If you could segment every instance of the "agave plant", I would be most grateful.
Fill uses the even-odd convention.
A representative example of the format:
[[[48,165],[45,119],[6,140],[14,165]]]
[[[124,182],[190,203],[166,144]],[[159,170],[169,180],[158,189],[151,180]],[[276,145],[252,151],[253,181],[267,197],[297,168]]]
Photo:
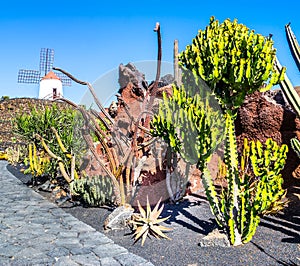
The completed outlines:
[[[158,225],[162,222],[166,221],[170,216],[163,218],[158,219],[164,207],[163,203],[159,209],[161,198],[152,210],[147,196],[147,202],[146,211],[142,206],[138,200],[138,205],[139,213],[132,216],[132,220],[128,221],[133,225],[135,240],[136,243],[141,237],[142,241],[141,245],[143,246],[145,241],[147,237],[153,236],[158,239],[163,238],[171,240],[168,236],[163,233],[163,231],[169,231],[173,229],[160,225]]]

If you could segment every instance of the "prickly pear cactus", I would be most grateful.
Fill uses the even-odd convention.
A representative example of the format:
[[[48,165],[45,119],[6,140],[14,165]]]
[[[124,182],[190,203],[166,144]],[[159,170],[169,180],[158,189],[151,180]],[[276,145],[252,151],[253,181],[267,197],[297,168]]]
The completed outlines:
[[[89,206],[102,206],[106,204],[113,204],[114,200],[113,186],[110,178],[105,176],[98,176],[94,177],[91,177],[78,179],[74,179],[70,186],[72,195],[80,200],[85,204]]]

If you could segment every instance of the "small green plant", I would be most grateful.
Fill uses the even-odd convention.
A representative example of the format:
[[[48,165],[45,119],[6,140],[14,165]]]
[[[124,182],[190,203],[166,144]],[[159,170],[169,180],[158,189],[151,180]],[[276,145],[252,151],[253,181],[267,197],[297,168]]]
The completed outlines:
[[[5,95],[1,97],[0,101],[9,100],[10,98],[11,97]]]
[[[86,150],[86,145],[81,133],[81,130],[83,126],[83,119],[79,112],[70,107],[60,108],[55,103],[50,107],[47,106],[43,109],[31,108],[31,115],[25,114],[18,115],[14,122],[17,134],[22,136],[29,143],[34,143],[38,152],[42,151],[44,148],[41,141],[35,137],[40,136],[49,149],[60,158],[65,164],[70,161],[69,151],[72,151],[76,156],[76,162],[75,160],[76,169],[79,169],[81,163],[81,159]],[[55,179],[57,175],[57,164],[52,160],[47,169],[47,173],[51,179]],[[63,143],[64,149],[62,149],[61,143]]]
[[[6,159],[10,164],[15,165],[20,162],[20,154],[21,156],[20,150],[20,146],[18,145],[16,145],[12,147],[8,147],[5,152],[6,154]]]
[[[94,177],[88,177],[84,178],[76,179],[70,184],[70,188],[72,197],[77,198],[81,201],[86,205],[91,206],[98,206],[109,205],[114,202],[114,198],[113,185],[109,176],[96,176]]]
[[[135,238],[135,242],[142,238],[142,247],[147,237],[153,236],[158,239],[163,238],[171,240],[168,236],[163,233],[163,231],[169,231],[173,229],[166,227],[159,224],[167,220],[170,216],[163,218],[159,218],[164,206],[163,204],[159,209],[159,207],[161,200],[158,201],[152,211],[151,208],[148,197],[147,198],[147,203],[146,210],[142,207],[138,200],[138,205],[139,213],[133,215],[132,219],[128,222],[133,225],[134,234]]]

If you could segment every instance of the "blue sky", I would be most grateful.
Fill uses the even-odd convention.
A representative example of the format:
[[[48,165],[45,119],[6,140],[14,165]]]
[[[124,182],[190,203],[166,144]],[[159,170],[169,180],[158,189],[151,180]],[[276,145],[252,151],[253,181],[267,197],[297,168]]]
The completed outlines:
[[[39,69],[39,54],[41,48],[53,48],[55,52],[54,66],[63,68],[78,78],[95,84],[117,69],[120,63],[155,60],[157,55],[157,42],[156,35],[153,31],[156,22],[160,22],[162,35],[163,61],[172,62],[174,40],[179,39],[179,50],[183,51],[196,35],[199,29],[204,29],[209,22],[209,18],[213,15],[221,22],[227,18],[234,19],[261,34],[266,36],[272,33],[278,57],[282,65],[286,66],[288,75],[294,85],[300,85],[300,74],[290,53],[286,39],[284,27],[290,21],[292,28],[299,41],[300,37],[299,1],[276,2],[258,1],[195,1],[125,1],[98,1],[87,0],[83,1],[7,1],[1,3],[0,18],[0,96],[5,95],[12,97],[38,97],[38,84],[17,84],[18,69]],[[64,96],[77,103],[81,102],[87,91],[86,87],[73,83],[71,87],[64,87]],[[107,101],[107,97],[116,93],[119,88],[116,80],[113,86],[104,86],[97,89],[98,96],[102,102]],[[154,78],[145,73],[148,79]]]

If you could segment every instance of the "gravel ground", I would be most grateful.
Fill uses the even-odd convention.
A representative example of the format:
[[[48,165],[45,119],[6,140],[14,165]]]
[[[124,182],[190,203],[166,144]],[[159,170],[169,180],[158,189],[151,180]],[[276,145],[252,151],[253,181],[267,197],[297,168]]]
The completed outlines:
[[[151,261],[155,265],[187,265],[185,266],[207,265],[300,265],[300,207],[299,200],[295,202],[286,209],[284,214],[273,216],[267,216],[263,218],[251,242],[238,247],[223,247],[219,246],[203,247],[199,245],[200,241],[210,232],[216,227],[216,225],[205,197],[197,195],[187,197],[178,204],[165,204],[163,216],[172,215],[165,225],[174,229],[166,234],[173,240],[165,240],[147,239],[143,247],[140,242],[134,243],[130,229],[105,232],[102,224],[111,211],[106,208],[85,208],[81,206],[70,207],[68,204],[60,207],[65,211],[99,231],[103,232],[117,244],[126,248],[131,252],[144,258]],[[24,176],[16,169],[10,166],[7,169],[24,182],[28,181],[28,177]],[[51,193],[39,192],[44,196],[51,200]],[[296,192],[299,193],[299,187]]]

